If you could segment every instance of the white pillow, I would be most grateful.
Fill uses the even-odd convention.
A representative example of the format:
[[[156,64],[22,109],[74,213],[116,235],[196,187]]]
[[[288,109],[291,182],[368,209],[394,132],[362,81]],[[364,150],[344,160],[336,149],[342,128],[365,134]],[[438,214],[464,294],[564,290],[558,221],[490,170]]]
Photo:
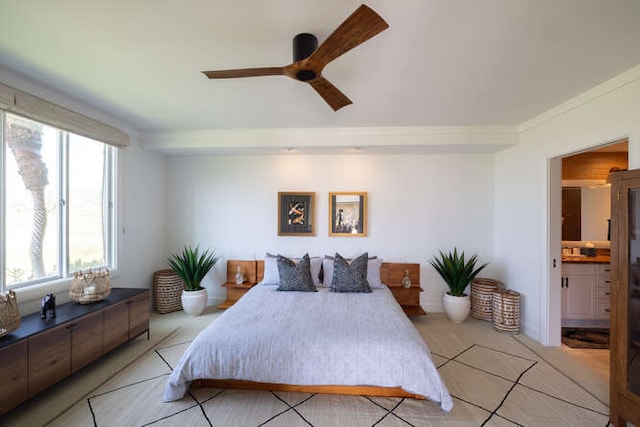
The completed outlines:
[[[380,274],[380,268],[383,260],[381,257],[374,256],[368,258],[367,269],[367,280],[371,289],[384,287],[381,281]],[[324,260],[322,260],[323,276],[323,282],[319,286],[327,287],[331,287],[333,276],[334,256],[325,255]],[[347,260],[351,261],[352,257]]]
[[[369,283],[370,288],[384,288],[384,285],[381,281],[380,274],[380,270],[383,259],[380,257],[372,257],[374,258],[369,258],[367,266],[367,280]]]
[[[277,256],[266,252],[264,260],[264,270],[263,279],[260,283],[260,285],[271,286],[280,286],[280,277],[277,264]],[[319,275],[321,268],[323,259],[320,257],[312,257],[310,260],[310,268],[313,282],[316,287],[320,285]],[[300,260],[300,258],[291,258],[287,257],[297,264]]]
[[[316,287],[320,286],[320,280],[319,275],[321,270],[323,259],[324,258],[318,257],[312,257],[310,260],[310,268],[313,282]]]
[[[260,285],[273,286],[277,286],[280,284],[280,280],[279,273],[277,265],[277,256],[267,253],[264,259],[264,270],[263,279],[260,283]]]
[[[321,286],[326,287],[331,287],[333,275],[334,258],[326,256],[322,261],[323,275],[323,281]]]

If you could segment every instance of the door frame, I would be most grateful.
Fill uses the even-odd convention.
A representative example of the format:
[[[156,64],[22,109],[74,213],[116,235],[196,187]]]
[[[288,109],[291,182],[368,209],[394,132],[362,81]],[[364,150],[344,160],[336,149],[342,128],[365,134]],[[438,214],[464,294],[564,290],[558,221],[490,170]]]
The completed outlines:
[[[547,346],[561,346],[562,302],[561,282],[562,250],[562,159],[564,155],[548,159],[548,220],[547,228],[548,232],[547,241],[548,264],[547,273],[546,300],[546,311],[543,316],[542,341]]]
[[[628,142],[627,160],[630,169],[632,165],[630,153],[631,149],[630,136],[624,136],[589,148],[559,155],[548,159],[547,164],[547,264],[547,281],[542,300],[546,302],[546,310],[542,308],[541,331],[541,342],[547,346],[561,346],[562,302],[561,278],[562,228],[561,220],[562,214],[562,158],[598,149],[610,145],[619,143],[625,140]]]

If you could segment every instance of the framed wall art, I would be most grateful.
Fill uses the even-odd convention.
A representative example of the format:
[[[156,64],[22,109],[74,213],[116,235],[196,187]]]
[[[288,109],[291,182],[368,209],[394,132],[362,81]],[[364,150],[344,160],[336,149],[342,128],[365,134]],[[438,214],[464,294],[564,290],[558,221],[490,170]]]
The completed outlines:
[[[278,192],[278,235],[283,236],[315,236],[315,223],[314,219],[315,213],[315,192]]]
[[[329,236],[345,236],[362,237],[367,236],[367,192],[331,192],[329,195]]]

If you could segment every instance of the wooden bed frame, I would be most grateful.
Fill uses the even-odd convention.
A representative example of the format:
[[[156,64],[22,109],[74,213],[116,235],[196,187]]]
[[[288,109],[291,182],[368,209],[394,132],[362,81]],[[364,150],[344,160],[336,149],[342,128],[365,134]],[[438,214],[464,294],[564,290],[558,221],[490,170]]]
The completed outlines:
[[[332,394],[368,396],[397,397],[405,397],[424,400],[423,396],[410,393],[398,387],[360,386],[330,385],[315,385],[317,386],[270,383],[263,383],[250,381],[234,380],[199,379],[191,382],[191,387],[196,388],[224,388],[250,390],[279,391],[291,392]]]
[[[330,385],[304,385],[269,383],[227,379],[196,379],[191,382],[191,388],[220,388],[296,392],[329,394],[356,395],[391,397],[405,397],[425,400],[423,396],[407,392],[400,387],[360,386]],[[380,271],[381,281],[389,286],[396,297],[396,291],[409,291],[402,288],[401,282],[406,269],[409,271],[413,287],[417,287],[419,293],[421,290],[419,286],[420,276],[420,263],[386,263],[382,262]],[[249,280],[250,286],[260,282],[264,276],[264,260],[248,261],[229,260],[227,267],[227,280],[232,281],[236,270],[235,266],[240,265],[245,277]]]

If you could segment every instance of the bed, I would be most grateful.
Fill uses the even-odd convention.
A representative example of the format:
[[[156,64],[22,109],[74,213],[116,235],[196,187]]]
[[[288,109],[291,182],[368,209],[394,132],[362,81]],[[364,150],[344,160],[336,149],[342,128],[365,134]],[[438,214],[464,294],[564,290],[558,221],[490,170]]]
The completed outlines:
[[[371,395],[404,396],[429,399],[438,403],[444,411],[450,411],[453,405],[448,391],[431,359],[430,353],[419,333],[405,314],[386,286],[374,289],[369,293],[332,293],[328,288],[318,287],[318,292],[279,292],[276,286],[264,286],[260,284],[253,287],[235,304],[223,313],[196,337],[175,367],[167,383],[164,394],[164,401],[174,401],[182,398],[192,384],[206,386]]]

